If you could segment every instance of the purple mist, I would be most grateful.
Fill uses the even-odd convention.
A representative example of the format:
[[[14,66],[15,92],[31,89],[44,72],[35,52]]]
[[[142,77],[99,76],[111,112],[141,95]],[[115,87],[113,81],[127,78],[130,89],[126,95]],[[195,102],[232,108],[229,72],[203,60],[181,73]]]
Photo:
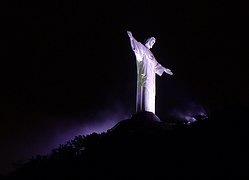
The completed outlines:
[[[59,117],[44,115],[35,115],[27,118],[31,119],[28,124],[23,125],[16,129],[18,136],[13,137],[5,147],[3,147],[3,151],[7,153],[1,155],[0,175],[1,173],[5,174],[13,170],[14,166],[12,165],[19,162],[24,162],[37,155],[46,155],[50,153],[52,149],[58,148],[60,144],[63,144],[72,139],[76,136],[81,135],[86,135],[90,134],[94,132],[99,133],[104,132],[111,128],[120,121],[131,117],[131,112],[119,106],[114,107],[102,110],[103,111],[90,114],[82,113],[74,114],[71,116],[63,117]],[[35,120],[39,118],[39,121]]]
[[[191,123],[196,122],[198,117],[208,118],[207,113],[203,106],[197,103],[192,102],[188,104],[186,104],[182,107],[181,107],[174,109],[170,112],[170,116],[182,122]]]

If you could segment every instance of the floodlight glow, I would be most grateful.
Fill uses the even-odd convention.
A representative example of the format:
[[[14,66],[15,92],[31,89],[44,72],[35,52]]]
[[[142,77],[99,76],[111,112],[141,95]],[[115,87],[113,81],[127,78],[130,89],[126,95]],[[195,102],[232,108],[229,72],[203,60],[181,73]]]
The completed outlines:
[[[188,103],[183,105],[183,107],[178,107],[177,109],[173,109],[170,113],[171,116],[182,122],[185,122],[189,124],[200,120],[204,120],[208,118],[208,116],[206,110],[198,103],[196,103],[192,101],[193,102]]]

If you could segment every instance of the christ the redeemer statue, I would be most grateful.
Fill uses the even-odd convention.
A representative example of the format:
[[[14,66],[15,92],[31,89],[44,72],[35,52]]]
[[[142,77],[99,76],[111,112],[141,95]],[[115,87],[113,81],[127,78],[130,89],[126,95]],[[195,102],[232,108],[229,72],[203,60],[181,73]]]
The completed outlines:
[[[136,105],[136,113],[146,111],[150,112],[155,113],[155,98],[156,92],[155,90],[156,74],[160,76],[165,72],[170,75],[174,75],[173,74],[170,69],[168,69],[159,64],[150,50],[154,44],[156,40],[154,37],[148,38],[145,43],[145,45],[139,42],[135,39],[130,31],[127,31],[128,36],[129,36],[132,49],[134,52],[136,57],[137,71],[137,84]]]

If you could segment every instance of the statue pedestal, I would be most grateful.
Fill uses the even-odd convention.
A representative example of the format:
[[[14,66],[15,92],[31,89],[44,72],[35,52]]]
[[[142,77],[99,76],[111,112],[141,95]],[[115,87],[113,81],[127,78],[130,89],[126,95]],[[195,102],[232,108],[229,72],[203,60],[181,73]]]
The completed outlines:
[[[144,112],[139,112],[134,114],[131,118],[131,120],[140,121],[152,121],[161,122],[160,118],[155,114],[153,112],[143,111]]]

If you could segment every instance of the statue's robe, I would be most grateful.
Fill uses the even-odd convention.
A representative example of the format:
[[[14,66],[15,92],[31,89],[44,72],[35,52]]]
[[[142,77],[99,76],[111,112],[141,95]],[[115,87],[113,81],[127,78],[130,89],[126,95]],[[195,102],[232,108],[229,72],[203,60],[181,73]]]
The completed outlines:
[[[134,39],[132,39],[131,44],[133,50],[136,56],[137,70],[137,84],[136,105],[136,112],[147,111],[155,113],[155,103],[156,89],[155,91],[156,85],[156,75],[157,73],[160,77],[163,73],[165,68],[160,64],[157,62],[153,55],[151,51],[141,43],[137,41]]]

